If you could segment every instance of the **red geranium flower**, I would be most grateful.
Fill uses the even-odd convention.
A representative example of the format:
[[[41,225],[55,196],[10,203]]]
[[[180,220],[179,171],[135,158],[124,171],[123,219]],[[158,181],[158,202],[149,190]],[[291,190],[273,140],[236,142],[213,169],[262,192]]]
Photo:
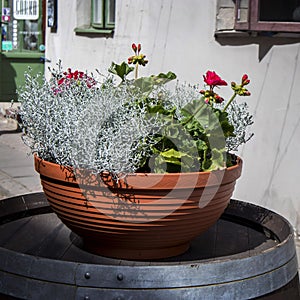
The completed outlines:
[[[81,81],[85,81],[87,85],[89,88],[96,84],[96,81],[91,77],[87,76],[84,72],[76,70],[73,72],[72,73],[71,68],[68,68],[68,72],[65,72],[63,73],[64,77],[60,78],[58,81],[58,85],[62,85],[63,84],[66,86],[70,84],[72,79],[76,81],[78,81],[79,84],[80,82]]]
[[[222,79],[213,71],[207,71],[206,74],[206,76],[203,75],[204,79],[204,82],[210,86],[226,86],[227,84],[227,82]]]
[[[68,89],[74,81],[77,86],[80,86],[82,82],[86,82],[85,83],[88,88],[92,88],[93,86],[97,84],[97,83],[94,78],[89,76],[85,73],[81,71],[75,70],[73,73],[71,69],[72,68],[68,68],[66,72],[64,72],[62,77],[58,79],[57,78],[57,82],[58,88],[53,88],[54,94],[56,95],[60,93],[65,89]]]

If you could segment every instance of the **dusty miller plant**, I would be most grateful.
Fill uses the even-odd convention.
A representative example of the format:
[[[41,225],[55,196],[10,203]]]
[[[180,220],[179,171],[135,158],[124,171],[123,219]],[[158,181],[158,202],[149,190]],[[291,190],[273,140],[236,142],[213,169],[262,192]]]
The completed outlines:
[[[138,93],[132,93],[125,84],[116,86],[111,77],[106,77],[101,83],[96,80],[94,75],[69,71],[63,72],[59,63],[58,70],[52,70],[53,77],[49,81],[45,80],[39,85],[39,78],[27,73],[25,86],[19,92],[19,99],[22,105],[20,113],[25,134],[23,139],[33,152],[43,159],[63,165],[91,169],[97,172],[110,171],[115,173],[134,172],[138,166],[141,157],[150,145],[144,138],[154,133],[162,125],[161,120],[157,119],[156,115],[150,116],[142,105],[131,110],[125,105],[133,101],[137,101]]]
[[[63,71],[61,64],[56,68],[51,70],[51,80],[32,75],[30,71],[25,74],[26,81],[24,86],[18,91],[21,104],[20,114],[25,142],[40,158],[66,166],[89,169],[97,173],[108,172],[115,175],[137,172],[176,172],[207,171],[225,168],[235,163],[235,156],[228,152],[237,149],[239,145],[246,142],[251,136],[246,134],[248,126],[252,124],[252,118],[247,109],[247,105],[236,103],[235,96],[250,96],[249,92],[246,88],[250,81],[247,75],[243,76],[240,84],[232,83],[233,97],[227,102],[214,91],[216,87],[228,84],[214,72],[208,70],[204,78],[207,89],[199,91],[197,87],[178,83],[172,91],[165,86],[170,81],[175,79],[176,75],[171,72],[138,78],[138,67],[149,63],[141,52],[141,45],[132,44],[134,55],[120,64],[112,63],[109,72],[113,74],[106,76],[71,70]],[[128,79],[128,75],[134,71],[134,79]],[[113,75],[119,76],[121,81],[117,82]]]

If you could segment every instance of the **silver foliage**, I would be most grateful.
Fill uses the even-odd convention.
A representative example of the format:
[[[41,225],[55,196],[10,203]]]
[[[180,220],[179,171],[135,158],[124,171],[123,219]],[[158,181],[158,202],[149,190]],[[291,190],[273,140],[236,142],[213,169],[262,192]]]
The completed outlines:
[[[58,80],[63,74],[60,68],[49,81],[39,76],[32,76],[30,72],[26,74],[26,83],[23,88],[19,90],[19,100],[21,104],[20,114],[24,133],[23,139],[33,152],[43,159],[67,166],[78,168],[87,168],[97,173],[108,171],[115,174],[122,174],[136,171],[139,167],[142,159],[150,153],[150,144],[156,142],[150,139],[156,133],[160,132],[164,125],[163,119],[157,114],[149,115],[147,108],[142,105],[130,105],[136,103],[141,103],[142,94],[132,90],[128,84],[116,85],[112,78],[103,76],[101,81],[92,74],[87,76],[94,79],[96,84],[90,88],[85,80],[71,82],[67,87],[58,84]],[[166,108],[176,107],[176,117],[180,120],[180,109],[195,98],[202,102],[198,87],[177,83],[173,91],[167,89],[163,86],[155,87],[149,96],[153,99],[162,99]],[[228,109],[229,121],[235,126],[235,137],[231,137],[226,140],[227,151],[236,151],[239,146],[251,138],[252,134],[247,134],[247,129],[253,122],[246,103],[238,103],[234,101]]]
[[[116,174],[134,172],[138,167],[143,153],[147,152],[151,141],[145,138],[160,129],[164,122],[155,115],[149,115],[144,107],[129,107],[124,104],[134,102],[140,95],[131,93],[126,85],[116,86],[110,77],[105,79],[90,89],[83,80],[80,84],[73,84],[59,92],[55,92],[60,89],[56,79],[52,78],[49,82],[43,80],[40,86],[37,79],[29,73],[26,76],[26,84],[19,92],[19,100],[22,104],[20,113],[25,134],[24,141],[31,149],[31,151],[43,159],[67,166],[88,168],[96,172],[109,171]]]
[[[228,137],[226,140],[226,147],[228,151],[237,151],[239,146],[247,142],[252,138],[254,134],[250,132],[248,132],[249,128],[253,123],[253,116],[249,112],[248,106],[246,102],[238,103],[235,99],[227,109],[229,121],[235,128],[234,132],[235,136],[233,137]]]

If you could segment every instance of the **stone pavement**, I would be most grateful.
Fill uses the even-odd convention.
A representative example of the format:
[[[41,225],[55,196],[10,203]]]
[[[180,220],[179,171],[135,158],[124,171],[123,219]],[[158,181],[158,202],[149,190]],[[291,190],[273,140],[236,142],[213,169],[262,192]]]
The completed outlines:
[[[39,177],[35,171],[33,165],[33,158],[31,154],[29,154],[29,148],[25,146],[21,138],[21,134],[17,129],[17,124],[15,120],[5,118],[0,111],[0,199],[6,198],[12,196],[38,191],[41,191],[41,187]]]

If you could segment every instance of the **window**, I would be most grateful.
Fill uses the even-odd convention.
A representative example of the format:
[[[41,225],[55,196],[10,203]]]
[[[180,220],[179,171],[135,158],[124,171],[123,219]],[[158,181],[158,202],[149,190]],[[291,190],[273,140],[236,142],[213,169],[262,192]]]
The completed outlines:
[[[235,25],[235,29],[240,30],[260,31],[283,32],[300,32],[300,0],[248,0],[248,2],[245,9],[245,1],[241,0],[236,0],[236,9],[235,13],[236,17]],[[248,11],[246,18],[242,18],[242,12],[246,10]]]
[[[1,6],[2,16],[0,25],[1,27],[1,50],[5,52],[29,53],[35,52],[40,53],[44,43],[43,30],[43,19],[42,8],[43,6],[41,0],[2,0]]]
[[[73,30],[79,35],[89,35],[112,36],[114,32],[115,24],[115,20],[116,0],[93,0],[89,1],[77,0],[77,27]]]
[[[114,28],[115,20],[115,0],[92,0],[92,27],[98,29],[109,29]]]

